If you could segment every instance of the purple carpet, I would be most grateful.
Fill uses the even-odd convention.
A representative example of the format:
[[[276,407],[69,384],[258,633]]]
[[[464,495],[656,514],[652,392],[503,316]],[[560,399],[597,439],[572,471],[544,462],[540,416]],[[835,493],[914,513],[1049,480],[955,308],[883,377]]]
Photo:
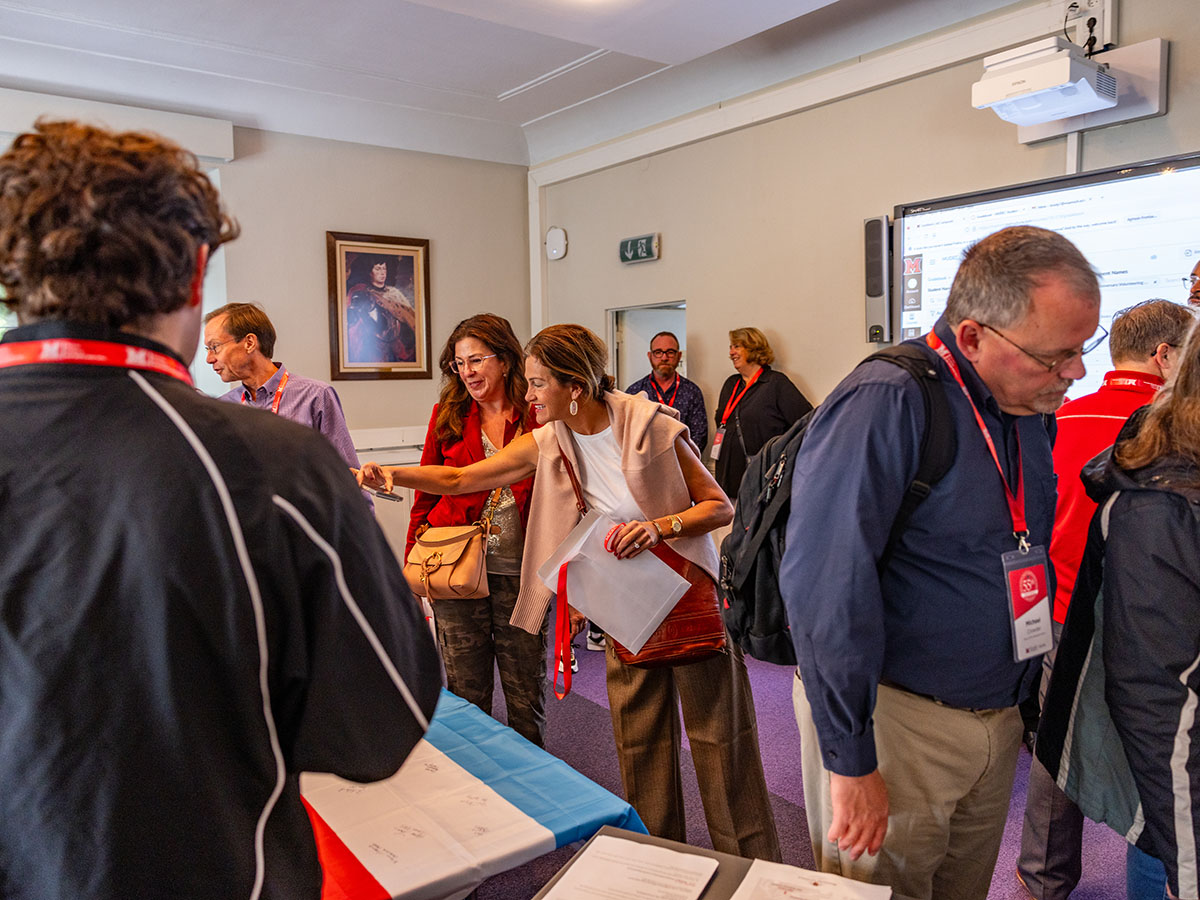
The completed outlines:
[[[797,731],[791,703],[792,669],[746,659],[755,698],[763,761],[785,863],[811,868],[813,861],[804,814]],[[604,654],[576,648],[579,671],[574,677],[571,694],[564,700],[549,699],[547,749],[605,788],[622,795],[606,692]],[[1089,822],[1084,829],[1083,881],[1072,895],[1073,900],[1124,900],[1124,840],[1107,828]],[[990,900],[1024,900],[1028,898],[1014,877],[1019,844],[1029,763],[1029,755],[1021,751],[1008,822],[989,896]],[[534,895],[573,854],[577,846],[563,848],[484,883],[477,891],[478,900],[526,900]],[[685,738],[682,765],[688,816],[688,842],[697,846],[712,847],[705,825],[692,761]],[[496,683],[496,717],[504,719],[502,692]]]

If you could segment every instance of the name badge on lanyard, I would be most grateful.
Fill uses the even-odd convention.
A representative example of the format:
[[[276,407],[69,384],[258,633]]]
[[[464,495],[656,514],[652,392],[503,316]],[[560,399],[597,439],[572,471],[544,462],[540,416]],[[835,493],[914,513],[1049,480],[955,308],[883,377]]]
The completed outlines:
[[[1018,465],[1016,494],[1012,491],[1004,474],[993,440],[966,386],[956,361],[939,337],[931,331],[925,341],[946,363],[968,402],[1000,476],[1010,513],[1017,549],[1000,554],[1005,582],[1014,660],[1020,662],[1042,654],[1053,648],[1047,557],[1044,547],[1029,545],[1025,512],[1025,496],[1019,431],[1016,436]]]
[[[718,427],[715,433],[710,451],[711,459],[715,461],[719,458],[721,448],[725,435],[725,424]]]
[[[1020,549],[1001,554],[1011,618],[1014,660],[1022,661],[1047,652],[1053,647],[1053,636],[1047,572],[1047,556],[1043,547],[1029,547],[1025,550]]]
[[[727,423],[735,408],[748,391],[757,381],[763,372],[764,368],[759,368],[748,382],[745,382],[740,393],[735,387],[727,402],[720,422],[715,433],[710,453],[711,459],[716,461],[719,457],[726,431]]]

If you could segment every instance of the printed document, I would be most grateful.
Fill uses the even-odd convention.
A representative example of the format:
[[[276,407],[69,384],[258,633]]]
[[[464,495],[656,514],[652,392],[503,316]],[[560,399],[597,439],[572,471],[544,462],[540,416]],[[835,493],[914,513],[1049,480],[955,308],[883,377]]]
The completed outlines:
[[[546,896],[545,900],[665,900],[697,900],[717,869],[718,862],[710,857],[684,853],[651,844],[645,844],[608,835],[599,835],[588,844]]]

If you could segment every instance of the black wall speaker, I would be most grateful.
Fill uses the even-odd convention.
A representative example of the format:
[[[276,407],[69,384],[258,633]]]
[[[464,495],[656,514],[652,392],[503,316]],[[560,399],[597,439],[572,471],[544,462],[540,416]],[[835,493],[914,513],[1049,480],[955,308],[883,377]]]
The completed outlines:
[[[867,341],[878,343],[891,341],[890,255],[890,225],[887,215],[864,220],[865,302]]]

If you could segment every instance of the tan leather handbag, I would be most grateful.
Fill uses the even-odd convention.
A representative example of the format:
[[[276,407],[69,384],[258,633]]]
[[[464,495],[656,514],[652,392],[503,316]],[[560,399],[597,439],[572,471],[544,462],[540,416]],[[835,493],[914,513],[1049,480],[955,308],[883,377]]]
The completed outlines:
[[[427,597],[432,601],[481,598],[488,595],[486,563],[486,540],[492,529],[492,517],[503,488],[496,488],[489,497],[479,521],[471,525],[428,527],[417,537],[403,567],[403,573],[414,594]]]

